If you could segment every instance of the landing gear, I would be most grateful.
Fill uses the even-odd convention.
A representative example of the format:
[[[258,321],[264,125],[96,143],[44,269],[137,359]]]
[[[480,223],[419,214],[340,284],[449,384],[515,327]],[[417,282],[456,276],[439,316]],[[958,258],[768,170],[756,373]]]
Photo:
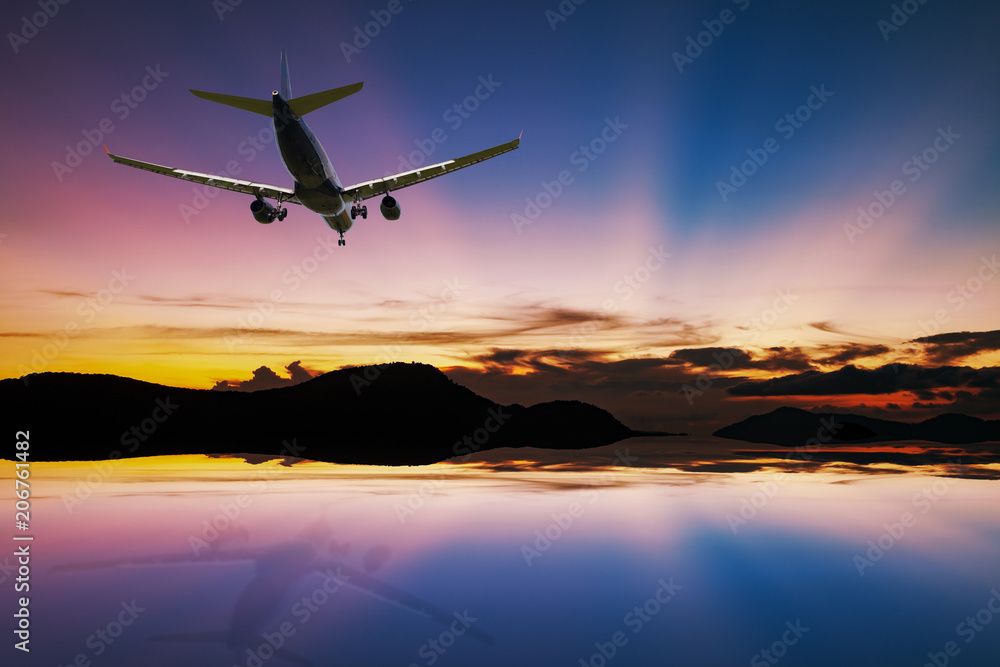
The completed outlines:
[[[353,221],[359,214],[363,219],[367,219],[367,206],[360,206],[354,205],[351,209],[351,217]]]
[[[343,237],[344,233],[343,231],[340,231],[340,237],[338,240],[338,246],[346,246],[346,241]]]
[[[287,209],[282,206],[282,197],[280,193],[276,200],[277,209],[272,212],[271,221],[277,220],[279,221],[283,221],[287,215]]]

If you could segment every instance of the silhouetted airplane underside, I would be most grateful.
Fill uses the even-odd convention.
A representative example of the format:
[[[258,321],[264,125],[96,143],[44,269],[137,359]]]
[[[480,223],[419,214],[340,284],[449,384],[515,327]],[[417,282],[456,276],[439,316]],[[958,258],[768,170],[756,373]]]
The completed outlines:
[[[401,214],[398,202],[390,193],[458,170],[511,151],[518,147],[520,138],[470,155],[345,187],[341,183],[324,150],[304,120],[303,115],[362,90],[362,82],[295,98],[291,94],[286,55],[281,51],[281,89],[273,91],[271,101],[191,90],[198,97],[273,118],[275,135],[282,159],[293,180],[293,187],[278,186],[174,168],[114,155],[105,147],[107,154],[116,163],[204,185],[248,194],[256,197],[249,208],[257,222],[265,224],[284,219],[287,214],[284,203],[300,204],[322,216],[329,226],[340,234],[339,245],[345,245],[344,234],[358,217],[367,218],[367,207],[360,202],[381,195],[380,211],[387,220],[398,220]],[[267,199],[274,199],[277,205],[272,205]]]

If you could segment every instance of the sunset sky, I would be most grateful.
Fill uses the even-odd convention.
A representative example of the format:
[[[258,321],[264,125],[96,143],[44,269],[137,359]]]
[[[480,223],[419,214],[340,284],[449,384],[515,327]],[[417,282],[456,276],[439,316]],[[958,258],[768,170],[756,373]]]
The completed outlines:
[[[211,3],[70,3],[44,18],[37,3],[17,0],[1,10],[8,43],[0,67],[7,96],[0,170],[8,200],[0,221],[0,378],[46,371],[101,372],[198,389],[249,380],[262,365],[285,377],[389,360],[430,362],[477,392],[506,403],[578,397],[607,408],[635,428],[711,428],[778,405],[829,406],[917,420],[948,410],[997,418],[1000,408],[1000,43],[995,39],[1000,7],[989,3],[902,3],[915,12],[894,14],[892,2],[797,3],[750,0],[656,3],[461,2]],[[291,186],[264,117],[197,99],[188,88],[266,99],[278,84],[280,48],[287,50],[293,94],[303,95],[364,80],[364,90],[306,118],[346,185],[473,152],[523,136],[518,151],[399,193],[402,220],[388,223],[375,210],[348,233],[345,249],[317,215],[294,205],[283,223],[257,225],[244,195],[201,188],[111,163],[100,145],[119,155],[195,171],[222,173],[235,164],[242,179]]]

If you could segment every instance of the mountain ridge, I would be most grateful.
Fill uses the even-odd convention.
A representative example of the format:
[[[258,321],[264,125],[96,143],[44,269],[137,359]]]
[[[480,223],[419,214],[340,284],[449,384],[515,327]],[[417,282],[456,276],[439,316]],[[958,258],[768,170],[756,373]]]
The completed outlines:
[[[31,460],[102,460],[111,458],[179,454],[242,454],[276,456],[288,454],[307,459],[339,463],[395,465],[427,464],[486,449],[529,446],[562,449],[593,448],[645,433],[629,429],[603,409],[577,401],[555,401],[529,406],[498,404],[456,383],[432,365],[398,363],[347,368],[324,374],[292,386],[248,392],[177,388],[108,374],[44,373],[0,381],[0,400],[6,407],[3,420],[11,431],[31,429]]]

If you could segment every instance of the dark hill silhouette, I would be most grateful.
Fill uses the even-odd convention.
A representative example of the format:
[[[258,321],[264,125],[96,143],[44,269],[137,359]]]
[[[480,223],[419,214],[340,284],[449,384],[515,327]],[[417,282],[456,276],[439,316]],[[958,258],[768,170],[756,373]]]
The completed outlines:
[[[988,421],[965,415],[948,413],[917,423],[900,422],[873,418],[853,414],[815,413],[791,407],[783,407],[763,415],[754,416],[716,431],[713,435],[724,438],[783,446],[800,446],[820,434],[834,433],[830,443],[869,443],[908,440],[919,440],[950,444],[966,444],[1000,440],[1000,421]],[[833,422],[834,428],[821,429]]]
[[[398,363],[333,371],[294,386],[253,392],[218,391],[175,388],[109,375],[46,373],[0,381],[0,396],[6,430],[31,429],[31,460],[102,460],[110,458],[175,454],[239,454],[291,456],[338,463],[397,464],[425,464],[480,450],[526,446],[569,449],[603,446],[637,434],[600,408],[576,401],[558,401],[531,406],[500,406],[458,384],[430,365]]]

